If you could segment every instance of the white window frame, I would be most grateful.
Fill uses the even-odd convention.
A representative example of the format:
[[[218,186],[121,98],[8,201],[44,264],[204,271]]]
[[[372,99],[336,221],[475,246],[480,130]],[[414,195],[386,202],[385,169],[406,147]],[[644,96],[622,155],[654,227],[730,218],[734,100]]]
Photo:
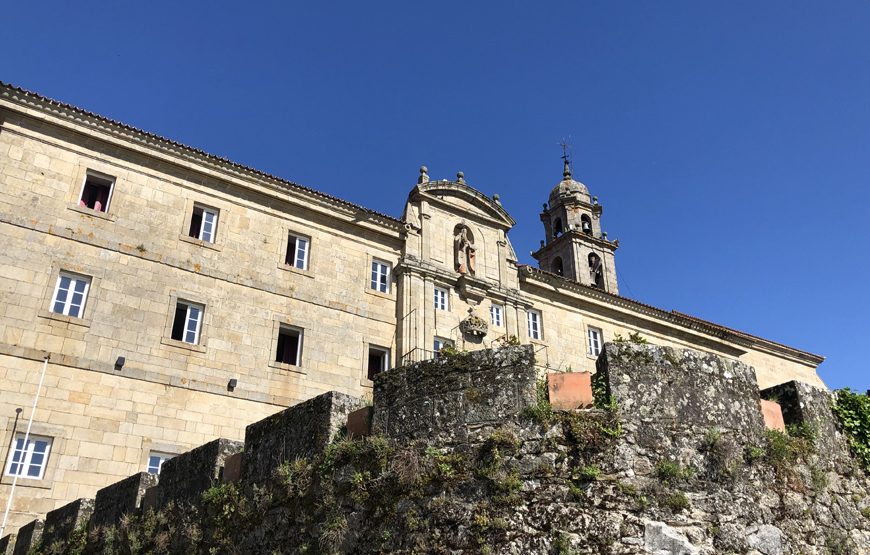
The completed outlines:
[[[437,359],[439,352],[445,347],[450,346],[450,347],[454,346],[454,342],[452,340],[436,336],[433,341],[433,351]]]
[[[196,236],[194,238],[204,242],[211,243],[215,242],[216,233],[219,217],[219,210],[208,206],[197,203],[195,203],[191,214],[191,218],[197,209],[202,210],[202,216],[199,229]],[[207,224],[211,226],[210,231],[206,231],[206,226]],[[212,216],[212,221],[208,221],[208,215]]]
[[[390,282],[391,264],[382,260],[376,259],[373,258],[371,264],[370,288],[381,293],[390,294]]]
[[[80,207],[83,200],[83,197],[89,178],[93,178],[100,181],[105,181],[109,182],[109,192],[104,206],[102,210],[98,210],[85,206],[83,208],[104,214],[107,214],[111,203],[116,182],[116,178],[113,176],[92,170],[88,169],[85,173],[85,176],[82,183],[76,204]]]
[[[436,310],[441,310],[445,311],[449,310],[449,294],[448,290],[440,287],[434,287],[434,306]]]
[[[504,305],[496,303],[491,303],[490,309],[490,313],[491,325],[498,327],[503,327]]]
[[[295,326],[279,323],[274,352],[274,357],[277,358],[277,351],[278,341],[283,331],[288,334],[295,333],[297,338],[296,360],[292,363],[289,363],[275,360],[275,363],[281,365],[288,365],[297,367],[301,367],[301,360],[303,348],[304,336],[304,329]]]
[[[587,351],[590,356],[597,357],[601,352],[603,344],[603,331],[599,328],[589,326],[587,329]]]
[[[527,313],[528,335],[530,339],[538,340],[542,340],[541,323],[542,317],[540,312],[535,310],[529,310]]]
[[[302,270],[307,270],[309,265],[309,255],[311,242],[309,238],[292,233],[288,233],[287,252],[285,255],[285,263],[290,266]],[[292,257],[288,263],[287,259],[287,254],[292,253]]]
[[[167,461],[175,457],[177,455],[173,454],[155,451],[150,451],[148,456],[148,460],[146,470],[147,472],[152,474],[159,475],[162,469],[163,464]],[[158,459],[157,468],[157,472],[152,472],[152,461],[153,457]]]
[[[83,317],[91,282],[90,278],[85,276],[61,271],[58,276],[51,303],[51,312],[77,318]],[[61,285],[64,279],[70,280],[67,289],[61,289]],[[83,283],[83,291],[76,291],[76,286]],[[80,295],[81,298],[79,304],[74,303],[76,295]],[[58,297],[62,291],[64,294],[64,300],[59,301]],[[60,301],[61,305],[60,310],[57,310],[57,305]],[[70,313],[75,309],[75,314]]]
[[[27,443],[23,443],[26,435],[18,432],[13,439],[10,448],[7,463],[5,470],[5,475],[10,476],[17,476],[20,478],[36,480],[42,480],[44,477],[54,438],[46,436],[41,436],[30,434],[27,438]],[[35,454],[37,442],[44,442],[46,445],[44,452],[41,453],[42,459],[38,466],[38,476],[29,475],[29,471],[33,464],[33,458]],[[14,464],[18,466],[16,474],[11,471]],[[22,442],[22,448],[18,447],[19,438]],[[20,460],[15,460],[21,452]]]
[[[366,360],[366,375],[367,379],[372,380],[369,376],[370,371],[368,367],[369,358],[371,357],[372,352],[376,352],[382,355],[382,368],[376,373],[381,373],[390,369],[390,360],[391,352],[389,348],[369,344],[368,349],[368,356]]]
[[[181,341],[188,344],[195,345],[199,345],[201,335],[202,323],[204,316],[205,306],[200,304],[181,299],[176,300],[175,312],[173,314],[173,328],[174,326],[174,319],[178,309],[179,304],[183,305],[186,307],[184,324],[181,339],[176,341]],[[192,310],[198,311],[198,317],[193,321],[194,325],[192,330],[191,325],[192,320],[191,315]],[[193,341],[188,341],[188,337],[191,332],[194,334]]]

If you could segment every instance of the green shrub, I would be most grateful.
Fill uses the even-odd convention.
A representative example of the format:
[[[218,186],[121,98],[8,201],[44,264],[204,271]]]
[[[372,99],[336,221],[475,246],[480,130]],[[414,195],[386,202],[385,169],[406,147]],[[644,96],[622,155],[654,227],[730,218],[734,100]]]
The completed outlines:
[[[546,379],[537,381],[536,389],[537,395],[536,403],[525,407],[522,412],[522,416],[545,425],[552,423],[554,417],[554,413],[548,397],[548,389]]]
[[[663,499],[663,504],[675,512],[681,511],[687,509],[690,505],[688,498],[683,492],[673,492]]]
[[[593,481],[597,480],[601,473],[600,467],[593,465],[585,466],[580,468],[577,474],[579,479],[583,481]]]
[[[665,484],[673,484],[689,480],[694,476],[694,470],[689,467],[682,467],[678,462],[666,459],[662,459],[657,465],[655,469],[656,474]]]
[[[870,397],[852,391],[847,388],[836,391],[832,409],[847,435],[852,451],[865,471],[870,471]]]

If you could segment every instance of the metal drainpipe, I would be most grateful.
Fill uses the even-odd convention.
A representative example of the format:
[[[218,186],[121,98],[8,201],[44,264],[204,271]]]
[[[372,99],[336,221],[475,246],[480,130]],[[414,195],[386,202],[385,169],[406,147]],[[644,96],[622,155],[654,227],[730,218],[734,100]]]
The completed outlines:
[[[40,377],[38,386],[34,396],[32,407],[24,439],[24,448],[26,451],[28,445],[29,437],[39,397],[50,356],[48,353],[44,358],[44,362]],[[0,527],[0,537],[1,539],[4,535],[7,524],[8,516],[12,505],[18,478],[23,469],[23,457],[19,464],[19,472],[14,475],[3,519],[2,527]],[[14,455],[14,446],[13,448],[13,457]]]

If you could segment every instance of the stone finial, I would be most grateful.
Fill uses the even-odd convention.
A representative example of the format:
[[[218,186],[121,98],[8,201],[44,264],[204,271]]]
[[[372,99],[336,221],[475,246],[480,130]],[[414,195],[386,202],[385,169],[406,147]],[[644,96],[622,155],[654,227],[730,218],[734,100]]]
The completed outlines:
[[[607,232],[602,232],[602,238],[606,240],[607,238]]]
[[[598,205],[598,198],[597,196],[594,196],[592,197],[593,205]]]
[[[500,195],[496,193],[492,195],[493,200],[497,205],[501,206],[500,197]]]
[[[418,178],[418,183],[425,183],[429,182],[428,169],[425,165],[421,166],[419,170],[420,174]]]
[[[563,177],[566,181],[567,180],[572,178],[572,173],[570,167],[569,161],[567,157],[565,157],[564,162]]]
[[[464,176],[464,172],[460,171],[456,173],[457,181],[457,182],[461,183],[465,183]]]

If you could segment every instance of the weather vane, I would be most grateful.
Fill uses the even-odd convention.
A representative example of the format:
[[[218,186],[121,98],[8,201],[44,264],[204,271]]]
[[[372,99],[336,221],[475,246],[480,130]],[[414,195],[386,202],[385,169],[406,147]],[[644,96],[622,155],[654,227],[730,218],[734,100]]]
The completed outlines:
[[[564,162],[565,168],[565,174],[567,178],[570,174],[573,170],[573,165],[571,161],[571,154],[570,156],[571,146],[569,140],[570,140],[570,136],[567,138],[562,138],[559,144],[562,148],[563,152],[562,158]]]

